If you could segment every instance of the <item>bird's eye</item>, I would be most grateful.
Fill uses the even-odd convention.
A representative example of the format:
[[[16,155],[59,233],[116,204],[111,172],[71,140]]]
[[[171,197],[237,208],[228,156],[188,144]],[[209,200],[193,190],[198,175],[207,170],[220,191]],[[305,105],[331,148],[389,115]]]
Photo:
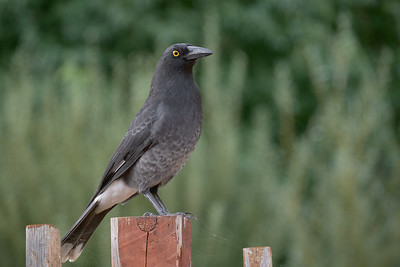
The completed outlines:
[[[174,50],[172,53],[174,57],[178,57],[180,54],[178,50]]]

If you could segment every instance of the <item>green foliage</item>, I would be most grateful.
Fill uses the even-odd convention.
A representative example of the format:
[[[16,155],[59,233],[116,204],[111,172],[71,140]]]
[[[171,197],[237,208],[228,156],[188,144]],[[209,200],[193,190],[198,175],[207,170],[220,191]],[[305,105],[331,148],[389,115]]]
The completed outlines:
[[[398,2],[341,1],[331,4],[326,1],[222,1],[215,5],[205,2],[183,1],[173,4],[162,1],[103,2],[15,1],[2,3],[0,90],[0,212],[0,256],[5,267],[24,265],[25,224],[52,223],[65,233],[82,211],[97,186],[109,158],[147,95],[155,63],[163,49],[171,42],[186,40],[213,49],[214,55],[199,62],[195,69],[195,75],[201,90],[205,115],[202,136],[190,162],[160,193],[171,211],[192,211],[200,220],[192,222],[193,260],[195,266],[242,266],[242,247],[271,245],[276,266],[399,266],[400,228],[400,155],[398,119],[398,68],[399,48],[394,45],[398,37],[400,10]],[[88,244],[75,266],[110,266],[109,217],[136,216],[153,209],[141,195],[124,206],[118,206],[107,217]],[[4,25],[18,11],[24,14],[15,26],[3,31]],[[372,38],[366,28],[376,33],[382,32],[382,38]],[[43,9],[53,15],[38,16]],[[361,20],[366,16],[372,20]]]

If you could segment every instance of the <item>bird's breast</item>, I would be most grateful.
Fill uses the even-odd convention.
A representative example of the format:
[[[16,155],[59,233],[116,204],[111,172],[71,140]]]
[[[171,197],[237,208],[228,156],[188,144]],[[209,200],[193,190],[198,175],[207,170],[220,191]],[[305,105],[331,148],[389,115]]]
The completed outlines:
[[[157,133],[158,146],[164,150],[170,153],[169,158],[173,161],[178,165],[186,161],[193,151],[199,139],[201,132],[203,115],[200,103],[191,103],[191,106],[186,103],[183,105],[177,105],[173,106],[164,104],[160,106],[160,120],[158,125],[156,125]]]
[[[156,185],[164,185],[178,173],[189,159],[195,148],[200,136],[202,123],[202,111],[198,107],[186,108],[182,110],[164,105],[160,105],[158,109],[160,113],[159,119],[155,123],[153,129],[154,130],[153,137],[156,141],[156,145],[150,148],[138,161],[132,171],[130,180],[131,186],[136,188],[141,192]]]
[[[160,139],[159,141],[191,142],[197,142],[200,135],[203,117],[203,115],[200,96],[196,94],[188,97],[184,97],[167,99],[160,104],[157,109],[159,120],[155,128]]]

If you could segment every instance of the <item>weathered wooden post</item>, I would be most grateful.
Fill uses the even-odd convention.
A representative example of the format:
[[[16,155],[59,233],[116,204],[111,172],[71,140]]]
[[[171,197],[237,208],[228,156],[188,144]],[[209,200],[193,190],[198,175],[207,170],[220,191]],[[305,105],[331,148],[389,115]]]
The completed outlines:
[[[181,267],[187,267],[192,266],[191,249],[191,224],[190,220],[180,215],[172,216],[155,216],[111,218],[111,242],[112,266],[116,267],[133,266],[131,267],[139,266],[166,267],[170,266]]]
[[[61,244],[60,241],[60,231],[55,227],[49,224],[39,224],[35,225],[26,225],[26,266],[43,267],[57,267],[61,266],[60,249]]]
[[[271,248],[269,247],[252,247],[248,248],[243,248],[243,259],[244,267],[272,267],[272,255]]]

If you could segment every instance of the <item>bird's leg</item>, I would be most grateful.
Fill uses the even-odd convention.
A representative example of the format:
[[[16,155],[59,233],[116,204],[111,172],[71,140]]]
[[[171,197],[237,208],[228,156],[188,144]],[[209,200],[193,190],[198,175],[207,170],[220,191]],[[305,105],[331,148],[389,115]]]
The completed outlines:
[[[171,214],[168,210],[165,205],[161,199],[158,194],[158,186],[153,186],[155,187],[150,188],[150,192],[154,197],[157,202],[162,209],[163,211],[163,215]]]
[[[160,205],[166,213],[164,214],[167,215],[181,215],[185,217],[190,220],[193,219],[197,220],[197,217],[192,214],[193,213],[188,212],[184,212],[170,213],[163,202],[158,194],[158,186],[156,186],[152,188],[151,187],[150,191],[156,200]]]
[[[190,220],[193,219],[197,220],[196,216],[189,212],[184,212],[170,213],[163,202],[158,194],[158,186],[155,186],[148,190],[143,193],[145,197],[149,200],[157,211],[159,215],[163,216],[170,215],[181,215],[185,217]],[[146,212],[143,216],[154,216],[154,214],[150,212]]]
[[[143,194],[151,203],[154,207],[160,216],[161,215],[167,215],[170,213],[164,211],[165,205],[164,207],[158,203],[158,202],[151,193],[150,190],[146,190]],[[150,213],[147,213],[144,215],[148,214],[152,214]]]

